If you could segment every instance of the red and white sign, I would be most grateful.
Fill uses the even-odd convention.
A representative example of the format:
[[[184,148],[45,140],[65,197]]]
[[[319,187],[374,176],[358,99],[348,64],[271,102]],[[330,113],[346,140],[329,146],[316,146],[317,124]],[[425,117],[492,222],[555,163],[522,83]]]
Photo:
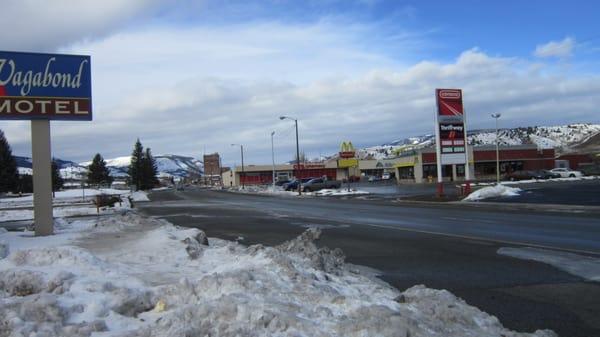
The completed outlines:
[[[437,105],[436,124],[436,138],[438,150],[438,165],[457,164],[466,164],[466,147],[465,145],[466,133],[464,121],[464,111],[462,99],[462,89],[436,89],[436,101]]]
[[[461,121],[464,113],[463,108],[462,97],[462,93],[460,89],[437,89],[436,93],[438,109],[438,116],[453,116],[460,117]]]

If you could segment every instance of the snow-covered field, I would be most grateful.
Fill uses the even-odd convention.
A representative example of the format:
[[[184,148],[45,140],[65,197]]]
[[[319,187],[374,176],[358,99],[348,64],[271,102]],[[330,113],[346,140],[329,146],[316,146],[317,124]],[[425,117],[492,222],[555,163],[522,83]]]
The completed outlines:
[[[85,198],[84,200],[82,190],[72,190],[58,191],[53,201],[54,205],[53,212],[53,217],[64,217],[93,215],[98,214],[97,207],[91,203],[95,196],[101,194],[117,194],[121,196],[122,200],[121,204],[117,203],[114,207],[105,207],[100,210],[99,214],[109,214],[121,211],[130,208],[128,197],[131,197],[133,201],[149,201],[147,194],[142,191],[132,192],[125,190],[103,189],[85,189]],[[10,221],[29,220],[33,219],[34,214],[32,209],[33,205],[33,196],[29,195],[27,196],[12,198],[0,198],[0,222],[5,221]]]
[[[552,331],[541,330],[531,334],[507,331],[497,319],[467,304],[447,291],[416,286],[401,292],[345,263],[342,251],[316,247],[315,243],[321,232],[312,228],[299,237],[276,247],[252,246],[206,237],[200,230],[179,228],[164,221],[129,213],[85,221],[60,220],[56,225],[58,235],[35,238],[31,232],[0,232],[0,336],[294,336],[556,336]]]

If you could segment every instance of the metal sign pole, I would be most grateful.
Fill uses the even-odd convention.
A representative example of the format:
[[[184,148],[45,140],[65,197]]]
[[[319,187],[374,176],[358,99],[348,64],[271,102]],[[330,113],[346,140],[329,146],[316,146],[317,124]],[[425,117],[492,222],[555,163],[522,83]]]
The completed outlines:
[[[435,119],[436,150],[437,172],[437,192],[436,190],[437,197],[442,197],[444,194],[443,184],[442,169],[441,149],[440,126],[438,120],[438,113],[436,110]]]
[[[468,140],[467,123],[466,110],[463,106],[463,125],[464,139],[465,161],[465,187],[464,194],[467,195],[471,193],[471,179],[469,157],[469,149]]]
[[[53,229],[52,189],[51,161],[50,124],[50,120],[31,120],[32,151],[33,177],[34,201],[34,213],[35,235],[40,236],[53,235]]]

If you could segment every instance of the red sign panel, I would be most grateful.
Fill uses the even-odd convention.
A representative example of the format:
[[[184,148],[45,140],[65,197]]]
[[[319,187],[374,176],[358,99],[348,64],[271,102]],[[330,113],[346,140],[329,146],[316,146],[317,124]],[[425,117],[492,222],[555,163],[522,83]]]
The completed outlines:
[[[462,91],[459,89],[436,89],[436,94],[438,109],[438,116],[456,116],[462,118],[463,114]]]
[[[339,152],[339,157],[345,159],[354,158],[356,155],[355,151],[341,151],[343,152]]]

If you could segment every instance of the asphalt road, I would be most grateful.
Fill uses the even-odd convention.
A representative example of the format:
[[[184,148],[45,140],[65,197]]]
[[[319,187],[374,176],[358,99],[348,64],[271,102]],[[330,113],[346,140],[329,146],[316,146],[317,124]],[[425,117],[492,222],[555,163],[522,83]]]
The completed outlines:
[[[543,328],[553,329],[562,336],[600,336],[600,284],[586,281],[545,264],[496,255],[497,248],[508,246],[533,245],[600,255],[600,225],[598,213],[579,213],[525,210],[510,206],[502,207],[495,205],[473,207],[451,204],[435,205],[394,203],[389,200],[327,199],[261,196],[202,190],[189,190],[182,192],[164,191],[151,194],[152,202],[139,205],[144,213],[164,218],[178,225],[201,228],[210,236],[233,240],[237,239],[246,244],[260,243],[274,245],[295,237],[308,227],[315,226],[323,229],[322,245],[341,248],[346,254],[348,262],[368,266],[382,271],[380,277],[401,290],[417,284],[424,284],[429,287],[447,289],[483,310],[498,317],[505,326],[520,331],[532,331]]]

